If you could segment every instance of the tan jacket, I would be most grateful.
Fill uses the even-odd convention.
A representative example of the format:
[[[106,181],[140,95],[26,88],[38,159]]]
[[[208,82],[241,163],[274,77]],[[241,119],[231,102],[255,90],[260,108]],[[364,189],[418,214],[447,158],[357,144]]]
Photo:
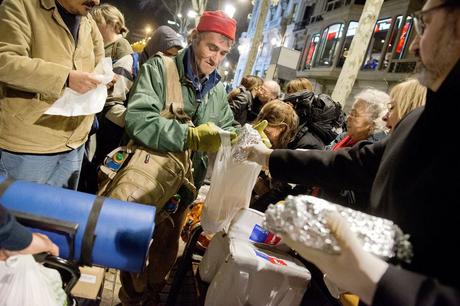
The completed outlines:
[[[86,141],[93,119],[93,115],[73,117],[42,115],[61,94],[71,69],[90,73],[104,55],[103,39],[93,19],[89,16],[81,18],[77,45],[59,13],[54,0],[4,0],[0,10],[0,148],[18,153],[54,153],[67,151],[80,146]]]

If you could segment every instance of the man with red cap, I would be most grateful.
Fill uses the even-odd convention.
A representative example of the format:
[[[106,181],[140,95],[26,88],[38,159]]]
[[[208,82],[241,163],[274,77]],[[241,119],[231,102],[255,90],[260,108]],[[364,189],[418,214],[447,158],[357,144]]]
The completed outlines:
[[[219,75],[216,70],[230,50],[235,39],[236,21],[220,11],[204,11],[196,29],[191,33],[192,42],[188,47],[180,51],[174,59],[176,64],[180,79],[185,113],[193,120],[194,127],[175,119],[167,119],[159,115],[164,108],[166,79],[164,62],[158,57],[152,57],[141,67],[138,80],[134,86],[128,103],[125,128],[129,136],[137,142],[160,152],[180,152],[190,149],[194,152],[192,157],[194,183],[198,191],[206,173],[208,152],[217,152],[220,145],[220,138],[216,126],[233,133],[235,123],[232,112],[227,101],[227,96]],[[179,189],[181,200],[178,210],[170,215],[173,222],[167,220],[156,225],[147,267],[144,273],[136,274],[125,272],[121,273],[122,286],[119,295],[123,305],[155,305],[158,301],[159,293],[164,285],[166,276],[175,262],[181,226],[184,218],[186,207],[194,200],[193,196]]]

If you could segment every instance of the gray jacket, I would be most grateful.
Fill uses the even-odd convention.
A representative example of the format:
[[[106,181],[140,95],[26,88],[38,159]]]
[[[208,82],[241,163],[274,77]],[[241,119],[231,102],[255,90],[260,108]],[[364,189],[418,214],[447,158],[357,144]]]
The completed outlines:
[[[173,29],[168,26],[159,26],[155,31],[140,55],[139,64],[141,65],[145,63],[151,56],[155,55],[159,51],[163,52],[170,48],[175,47],[182,49],[182,42],[177,33]]]

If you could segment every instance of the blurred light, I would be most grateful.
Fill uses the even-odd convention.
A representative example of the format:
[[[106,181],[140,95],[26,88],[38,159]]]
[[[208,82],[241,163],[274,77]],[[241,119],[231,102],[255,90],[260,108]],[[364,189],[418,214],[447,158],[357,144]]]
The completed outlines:
[[[178,18],[182,18],[183,17],[181,13],[178,13],[177,16]]]
[[[152,28],[148,25],[144,28],[145,33],[148,34],[152,32]]]
[[[197,17],[198,13],[197,12],[193,10],[189,10],[187,14],[187,15],[189,18],[193,18]]]
[[[229,72],[226,70],[224,72],[225,77],[226,76],[227,76]]]
[[[271,44],[274,45],[279,45],[280,43],[279,39],[274,37],[274,38],[271,39]]]
[[[230,64],[227,60],[224,64],[224,67],[228,68],[230,65]]]
[[[242,54],[247,54],[249,51],[249,46],[250,48],[249,42],[247,42],[240,44],[237,48],[239,53]]]
[[[171,20],[167,20],[167,23],[171,25],[178,25],[176,26],[180,25],[176,22]]]
[[[227,4],[224,6],[224,10],[225,14],[232,18],[233,18],[234,15],[236,11],[236,9],[233,5],[229,4]]]

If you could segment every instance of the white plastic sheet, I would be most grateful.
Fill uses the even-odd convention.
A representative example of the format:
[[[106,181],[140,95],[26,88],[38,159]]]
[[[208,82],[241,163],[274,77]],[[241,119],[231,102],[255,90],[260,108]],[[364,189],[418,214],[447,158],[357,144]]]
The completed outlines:
[[[0,261],[0,305],[5,306],[63,306],[66,302],[66,295],[62,287],[62,281],[59,274],[56,270],[46,268],[36,262],[32,255],[17,255],[9,258],[5,261]]]
[[[210,189],[205,200],[201,218],[201,224],[205,232],[210,233],[215,233],[223,230],[227,230],[232,219],[241,208],[248,208],[250,203],[251,193],[261,168],[258,164],[246,160],[242,161],[237,160],[233,156],[238,149],[245,144],[245,134],[232,148],[229,133],[221,133],[221,146],[217,154],[212,173]]]
[[[106,85],[113,79],[114,75],[112,68],[112,61],[110,57],[105,57],[96,67],[94,73],[96,78],[102,82],[95,88],[83,94],[80,94],[69,88],[65,88],[63,96],[56,100],[53,104],[44,114],[55,115],[66,116],[68,117],[95,114],[102,111],[108,94]]]

